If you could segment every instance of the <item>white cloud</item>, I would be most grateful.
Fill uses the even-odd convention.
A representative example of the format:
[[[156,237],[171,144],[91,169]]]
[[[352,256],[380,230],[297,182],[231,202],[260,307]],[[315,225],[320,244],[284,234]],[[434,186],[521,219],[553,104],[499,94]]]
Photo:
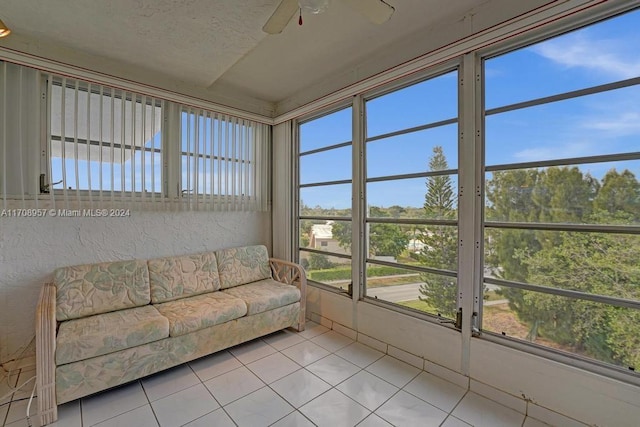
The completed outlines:
[[[587,121],[584,126],[588,129],[603,131],[615,135],[628,135],[640,133],[640,112],[636,111],[637,112],[630,112],[620,113],[619,115]]]
[[[582,31],[564,36],[541,43],[532,47],[533,51],[544,57],[568,68],[579,67],[606,74],[619,79],[626,79],[640,76],[640,59],[632,45],[636,43],[630,40],[598,39],[591,39],[586,32]]]
[[[570,158],[588,156],[596,153],[597,146],[592,141],[580,141],[559,145],[553,145],[549,146],[525,149],[515,153],[513,157],[520,162],[524,162],[544,160],[560,158]]]

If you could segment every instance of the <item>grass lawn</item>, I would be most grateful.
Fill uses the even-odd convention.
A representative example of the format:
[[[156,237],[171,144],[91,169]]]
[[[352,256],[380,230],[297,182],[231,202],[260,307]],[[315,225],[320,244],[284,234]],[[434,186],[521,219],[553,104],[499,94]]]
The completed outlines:
[[[411,308],[431,314],[437,315],[437,310],[433,308],[430,304],[424,301],[418,300],[413,300],[409,301],[405,301],[399,302],[397,304]]]
[[[492,290],[484,292],[483,297],[484,301],[492,301],[505,299],[505,297],[497,294],[495,290]]]
[[[392,276],[380,277],[367,277],[367,288],[373,288],[385,286],[390,286],[406,284],[421,282],[418,274],[414,275],[400,275],[396,277]]]

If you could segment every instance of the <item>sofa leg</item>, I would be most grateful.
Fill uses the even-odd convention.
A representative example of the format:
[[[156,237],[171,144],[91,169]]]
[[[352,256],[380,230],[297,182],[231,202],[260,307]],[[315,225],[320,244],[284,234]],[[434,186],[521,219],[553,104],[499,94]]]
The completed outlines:
[[[43,426],[56,422],[58,418],[55,391],[55,384],[50,384],[50,385],[38,387],[38,408],[40,419],[40,425]]]

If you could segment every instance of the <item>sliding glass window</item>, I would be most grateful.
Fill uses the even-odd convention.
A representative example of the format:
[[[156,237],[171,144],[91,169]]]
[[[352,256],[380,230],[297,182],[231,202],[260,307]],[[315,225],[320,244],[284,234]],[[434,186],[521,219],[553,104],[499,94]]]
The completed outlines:
[[[298,235],[297,242],[299,261],[306,270],[308,278],[312,283],[321,284],[350,294],[352,269],[351,265],[352,199],[352,108],[348,107],[299,124],[298,173],[299,177],[298,194]]]
[[[414,84],[366,99],[365,180],[365,198],[366,250],[364,254],[365,294],[367,298],[403,306],[416,311],[454,319],[457,308],[457,254],[458,214],[457,210],[458,162],[458,70],[454,69]]]
[[[161,143],[162,139],[162,101],[141,95],[70,79],[47,76],[48,85],[49,117],[51,139],[49,149],[50,163],[47,167],[50,185],[43,185],[41,191],[48,193],[51,188],[61,192],[86,190],[115,193],[123,197],[136,191],[141,197],[160,195],[163,176]]]
[[[550,349],[561,354],[633,370],[640,367],[640,221],[640,103],[640,52],[637,47],[640,36],[640,12],[635,11],[508,53],[485,59],[485,138],[484,275],[482,331],[495,336]]]

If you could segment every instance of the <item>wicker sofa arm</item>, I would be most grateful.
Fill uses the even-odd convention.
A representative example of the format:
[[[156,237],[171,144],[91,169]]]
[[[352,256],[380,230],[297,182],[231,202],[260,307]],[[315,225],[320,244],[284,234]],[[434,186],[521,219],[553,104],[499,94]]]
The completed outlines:
[[[41,420],[40,425],[46,425],[54,422],[58,419],[55,389],[55,364],[56,334],[56,287],[51,283],[47,283],[42,287],[36,312],[36,375],[38,402],[38,407]]]
[[[269,263],[271,268],[273,279],[282,283],[296,286],[300,291],[301,296],[300,301],[300,315],[298,327],[298,331],[303,331],[305,326],[306,306],[306,290],[307,282],[306,273],[301,265],[287,261],[274,258],[270,258]]]

